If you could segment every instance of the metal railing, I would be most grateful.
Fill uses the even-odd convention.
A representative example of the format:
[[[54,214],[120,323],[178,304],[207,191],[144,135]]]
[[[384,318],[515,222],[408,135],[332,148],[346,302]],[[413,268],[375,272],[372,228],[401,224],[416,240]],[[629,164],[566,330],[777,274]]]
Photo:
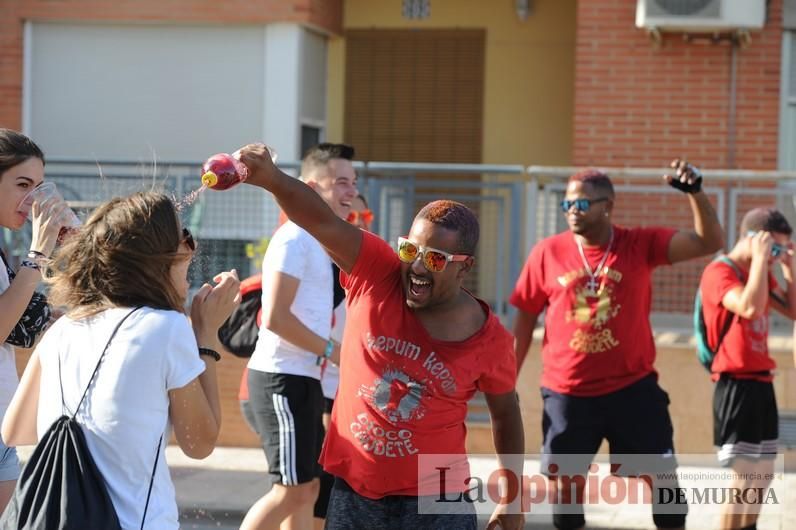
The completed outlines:
[[[389,242],[406,233],[420,205],[441,197],[465,202],[478,214],[482,231],[477,259],[478,267],[467,287],[489,302],[500,317],[510,318],[511,309],[506,303],[527,254],[538,240],[566,229],[564,219],[557,209],[569,176],[582,168],[573,167],[469,164],[355,162],[362,190],[376,216],[375,231]],[[184,220],[209,251],[200,261],[204,268],[235,266],[245,275],[257,267],[244,254],[246,245],[268,238],[278,224],[278,209],[271,195],[252,192],[248,187],[237,187],[223,193],[207,192],[183,208]],[[200,187],[198,162],[91,161],[70,159],[48,159],[47,178],[55,181],[67,200],[82,214],[113,196],[158,186],[179,200]],[[728,247],[735,242],[738,221],[747,209],[760,205],[777,206],[792,221],[796,221],[792,193],[796,188],[796,171],[705,170],[705,188],[726,228]],[[602,168],[613,180],[618,195],[613,217],[619,225],[660,225],[686,229],[692,226],[691,212],[681,194],[659,181],[666,168]],[[687,315],[690,311],[699,275],[707,260],[699,260],[656,271],[653,309],[656,313]],[[26,251],[25,233],[5,234],[5,248],[18,255]],[[280,167],[295,174],[301,163],[280,161]]]
[[[796,188],[796,171],[704,170],[703,174],[705,191],[713,203],[719,218],[726,231],[726,248],[730,249],[736,243],[738,225],[745,212],[754,207],[762,206],[779,208],[796,227],[796,210],[792,193]],[[693,224],[691,213],[687,203],[676,190],[662,183],[661,176],[672,171],[667,168],[600,168],[611,177],[617,192],[617,199],[613,217],[618,224],[647,226],[654,225],[678,228],[691,228]],[[653,312],[664,317],[657,320],[667,327],[691,329],[690,316],[693,305],[693,299],[701,272],[710,257],[672,266],[660,268],[654,273]],[[527,169],[530,192],[528,201],[543,210],[555,206],[555,200],[562,195],[568,177],[582,168],[566,167],[532,166]],[[536,240],[566,228],[561,216],[557,225],[543,213],[537,212],[536,219],[528,218],[533,227],[528,233],[527,247],[532,246]],[[772,330],[790,334],[790,323],[777,315],[772,315]],[[535,194],[541,198],[529,197]]]

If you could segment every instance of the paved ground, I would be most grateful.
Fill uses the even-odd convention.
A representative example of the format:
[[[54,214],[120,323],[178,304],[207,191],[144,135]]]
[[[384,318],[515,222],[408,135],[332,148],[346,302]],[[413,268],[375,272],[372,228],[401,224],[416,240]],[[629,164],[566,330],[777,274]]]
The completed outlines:
[[[248,507],[268,489],[264,476],[265,460],[261,450],[253,449],[217,448],[212,456],[202,461],[188,459],[176,447],[168,447],[167,455],[175,485],[184,528],[202,530],[214,528],[224,530],[237,528]],[[654,528],[647,508],[621,504],[614,506],[586,506],[586,513],[590,530],[627,529],[645,530]],[[777,487],[780,504],[764,510],[758,525],[759,530],[796,530],[796,472],[784,473]],[[713,478],[719,476],[722,470],[706,463],[681,465],[680,469],[684,487],[720,487],[724,482]],[[688,521],[689,530],[708,530],[716,527],[716,508],[703,505],[691,505]],[[549,516],[531,516],[527,517],[526,529],[547,529],[552,527]],[[485,458],[472,458],[471,463],[473,474],[487,474],[492,464]],[[526,473],[533,472],[539,464],[531,460],[526,463]],[[482,516],[479,520],[485,525],[488,517]]]

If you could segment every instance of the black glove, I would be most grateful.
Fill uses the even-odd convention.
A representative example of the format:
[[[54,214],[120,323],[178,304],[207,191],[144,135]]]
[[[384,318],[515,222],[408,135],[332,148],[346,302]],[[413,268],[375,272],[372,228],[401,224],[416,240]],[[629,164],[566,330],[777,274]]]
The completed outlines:
[[[675,160],[671,166],[676,170],[674,175],[669,182],[669,185],[683,192],[693,194],[700,192],[702,188],[702,182],[703,178],[701,173],[698,168],[684,161]],[[682,177],[686,181],[681,181]]]

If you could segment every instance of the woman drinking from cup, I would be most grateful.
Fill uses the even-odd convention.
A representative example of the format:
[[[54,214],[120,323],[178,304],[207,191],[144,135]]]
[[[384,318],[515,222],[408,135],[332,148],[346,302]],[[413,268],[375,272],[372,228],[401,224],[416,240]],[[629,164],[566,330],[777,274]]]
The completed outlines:
[[[59,196],[50,196],[47,200],[33,202],[30,209],[32,225],[32,239],[29,253],[15,273],[5,255],[0,249],[0,350],[0,418],[4,415],[18,382],[15,360],[15,346],[28,348],[32,346],[50,319],[50,311],[45,297],[34,290],[41,279],[41,267],[52,253],[62,224],[61,219],[69,209]],[[42,183],[44,176],[44,156],[40,148],[27,137],[13,130],[0,128],[0,227],[15,230],[21,229],[28,215],[19,211],[19,206],[30,192]],[[19,474],[19,464],[15,450],[0,442],[0,512],[5,508]]]

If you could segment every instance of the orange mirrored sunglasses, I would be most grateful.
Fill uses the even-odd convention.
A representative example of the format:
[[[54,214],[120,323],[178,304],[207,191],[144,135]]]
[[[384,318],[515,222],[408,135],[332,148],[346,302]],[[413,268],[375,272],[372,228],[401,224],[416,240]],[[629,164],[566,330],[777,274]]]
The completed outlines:
[[[361,211],[357,211],[351,210],[347,218],[347,222],[354,224],[358,222],[360,218],[364,224],[369,225],[371,224],[374,218],[374,214],[372,210],[368,209],[365,209]]]
[[[420,256],[425,268],[431,272],[443,272],[449,262],[459,262],[464,261],[470,257],[469,255],[457,254],[453,254],[440,250],[415,244],[404,237],[398,237],[398,253],[399,259],[405,263],[412,263]]]

